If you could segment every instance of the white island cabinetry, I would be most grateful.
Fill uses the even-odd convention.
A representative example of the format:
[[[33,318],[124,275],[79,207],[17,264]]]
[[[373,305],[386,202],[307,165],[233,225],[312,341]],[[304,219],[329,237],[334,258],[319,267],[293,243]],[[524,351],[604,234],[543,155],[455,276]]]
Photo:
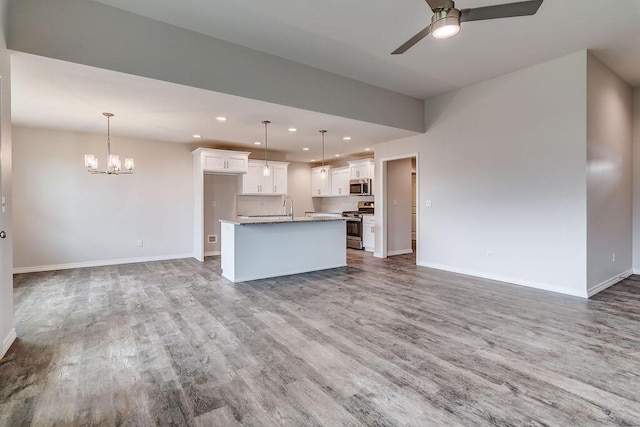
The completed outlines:
[[[221,220],[221,258],[222,276],[234,282],[240,282],[327,269],[346,266],[346,249],[345,222],[344,218],[326,218],[302,217],[284,220],[272,218],[255,218],[232,221]]]

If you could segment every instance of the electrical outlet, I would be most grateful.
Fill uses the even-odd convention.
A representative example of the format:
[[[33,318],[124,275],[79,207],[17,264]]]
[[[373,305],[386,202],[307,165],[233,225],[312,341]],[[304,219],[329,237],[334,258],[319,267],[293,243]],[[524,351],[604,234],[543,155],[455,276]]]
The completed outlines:
[[[612,253],[612,263],[615,263],[616,261],[616,254],[614,253]]]
[[[217,205],[217,202],[216,201],[212,201],[212,206],[214,209]]]
[[[208,235],[208,243],[214,244],[217,243],[217,235]]]
[[[137,243],[137,247],[143,247],[143,240],[138,240]]]
[[[492,252],[494,251],[488,250],[486,254],[486,255],[488,259],[493,259],[494,257],[494,253]]]
[[[430,200],[426,200],[425,202],[425,206],[429,208],[432,207],[432,201]]]

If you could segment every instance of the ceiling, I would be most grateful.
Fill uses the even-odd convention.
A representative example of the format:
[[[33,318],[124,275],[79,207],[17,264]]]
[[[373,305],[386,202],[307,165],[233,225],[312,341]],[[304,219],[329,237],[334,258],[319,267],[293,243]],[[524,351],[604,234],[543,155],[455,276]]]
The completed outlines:
[[[181,143],[196,143],[205,146],[209,143],[219,146],[247,149],[254,152],[264,150],[264,144],[257,146],[254,142],[264,142],[264,127],[261,120],[270,120],[268,131],[268,149],[281,152],[283,159],[306,162],[320,161],[322,154],[320,129],[328,130],[325,136],[325,157],[332,160],[336,154],[344,157],[367,153],[366,149],[378,143],[414,135],[414,132],[205,90],[13,51],[11,56],[12,78],[12,124],[17,125],[94,133],[106,132],[106,121],[101,112],[111,112],[115,114],[111,121],[111,136],[124,136]],[[219,116],[227,117],[223,123],[215,119]],[[193,138],[193,134],[202,135],[202,139]],[[297,132],[288,131],[293,127]]]
[[[632,86],[640,86],[640,0],[545,0],[536,16],[465,23],[457,37],[440,41],[427,37],[402,56],[389,53],[428,24],[431,13],[424,0],[325,0],[321,2],[306,0],[272,0],[268,2],[245,0],[136,0],[96,0],[102,3],[331,72],[422,99],[491,78],[576,51],[589,49]],[[290,161],[315,161],[321,157],[319,129],[327,129],[326,157],[359,153],[377,143],[411,136],[412,132],[174,84],[21,53],[12,52],[12,115],[14,124],[94,133],[105,132],[103,111],[114,112],[111,134],[174,142],[193,143],[192,134],[202,134],[202,142],[219,142],[256,151],[264,148],[252,144],[265,138],[261,120],[272,120],[269,130],[269,148],[283,152]],[[480,7],[509,0],[457,0],[457,8]],[[226,122],[215,121],[218,115],[229,117]],[[286,131],[290,127],[298,128],[296,133]],[[351,141],[343,141],[342,136],[352,136]]]

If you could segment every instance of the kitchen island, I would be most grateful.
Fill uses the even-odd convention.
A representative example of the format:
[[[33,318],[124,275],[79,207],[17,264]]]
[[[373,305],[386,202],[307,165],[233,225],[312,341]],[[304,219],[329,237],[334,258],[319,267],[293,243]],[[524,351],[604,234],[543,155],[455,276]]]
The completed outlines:
[[[308,272],[346,266],[346,227],[344,218],[318,217],[300,217],[284,219],[268,217],[231,220],[221,220],[221,258],[222,276],[234,282],[239,282]]]

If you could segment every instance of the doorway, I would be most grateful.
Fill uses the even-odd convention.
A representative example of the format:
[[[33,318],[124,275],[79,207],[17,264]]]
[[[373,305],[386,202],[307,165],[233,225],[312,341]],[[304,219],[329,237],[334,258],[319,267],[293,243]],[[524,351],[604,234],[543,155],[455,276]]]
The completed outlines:
[[[419,161],[418,152],[391,158],[381,159],[382,182],[381,201],[376,207],[376,211],[380,213],[379,222],[381,226],[378,242],[380,249],[376,256],[383,258],[399,255],[414,254],[417,263],[420,249],[419,241],[420,237],[419,210]]]

